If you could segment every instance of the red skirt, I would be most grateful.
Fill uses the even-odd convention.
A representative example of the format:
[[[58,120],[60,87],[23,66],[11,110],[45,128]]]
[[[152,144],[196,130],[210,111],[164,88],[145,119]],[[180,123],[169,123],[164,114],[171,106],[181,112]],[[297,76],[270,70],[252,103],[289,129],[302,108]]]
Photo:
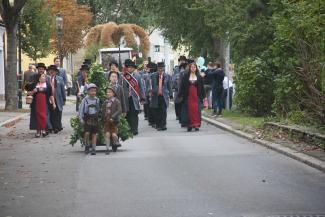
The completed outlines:
[[[36,114],[37,130],[46,130],[47,128],[47,110],[46,93],[44,93],[40,92],[36,94]]]
[[[201,125],[201,121],[199,109],[199,100],[197,88],[195,84],[190,84],[189,88],[188,103],[188,108],[189,126],[187,127],[195,128],[199,128]]]

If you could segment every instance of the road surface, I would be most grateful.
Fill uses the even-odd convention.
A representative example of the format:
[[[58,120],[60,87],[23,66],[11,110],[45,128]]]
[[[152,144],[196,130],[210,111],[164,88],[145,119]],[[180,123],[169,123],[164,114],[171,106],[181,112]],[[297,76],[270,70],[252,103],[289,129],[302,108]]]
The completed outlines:
[[[7,137],[0,140],[0,217],[147,217],[207,217],[211,216],[226,217],[260,217],[283,214],[325,214],[325,174],[287,157],[204,123],[200,132],[187,132],[179,127],[171,110],[168,114],[168,131],[159,132],[149,127],[141,117],[139,135],[124,143],[121,150],[108,156],[104,155],[104,148],[100,148],[96,156],[85,156],[80,146],[71,147],[68,143],[71,130],[68,119],[75,114],[73,105],[67,105],[64,112],[64,132],[44,139],[36,139],[28,129],[28,118],[21,121]]]

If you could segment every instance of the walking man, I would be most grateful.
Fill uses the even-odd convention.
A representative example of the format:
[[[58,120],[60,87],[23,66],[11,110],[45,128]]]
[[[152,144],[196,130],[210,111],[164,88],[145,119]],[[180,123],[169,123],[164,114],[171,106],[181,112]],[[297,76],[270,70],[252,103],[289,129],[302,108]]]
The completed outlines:
[[[66,99],[66,95],[64,87],[64,83],[62,77],[58,76],[59,71],[55,65],[50,65],[47,70],[51,77],[51,81],[52,91],[54,98],[56,106],[56,108],[52,110],[50,117],[53,128],[53,130],[55,134],[62,130],[63,130],[62,121],[62,115],[63,107],[65,104]]]
[[[126,101],[125,99],[127,111],[126,118],[130,126],[133,135],[137,135],[138,133],[138,126],[139,120],[138,115],[141,109],[141,105],[139,105],[144,103],[145,95],[145,89],[141,79],[140,75],[135,73],[136,65],[131,59],[127,59],[126,61],[125,59],[125,66],[126,70],[123,74],[123,87],[126,99]]]
[[[159,62],[158,64],[157,62],[158,71],[151,76],[152,83],[151,96],[151,106],[156,109],[156,118],[157,130],[159,131],[163,131],[167,130],[166,124],[167,114],[167,109],[169,105],[169,99],[173,99],[172,85],[172,81],[171,76],[166,73],[165,72],[165,66],[164,62]]]
[[[180,98],[177,97],[178,95],[179,90],[181,81],[186,67],[186,62],[187,60],[185,56],[180,56],[178,60],[179,64],[179,66],[176,66],[174,70],[174,73],[172,79],[172,87],[174,91],[174,102],[176,118],[178,120],[180,119],[181,109],[182,111],[181,107],[182,103]]]
[[[54,64],[57,68],[59,72],[58,74],[61,78],[62,77],[64,84],[66,87],[68,84],[68,82],[66,70],[63,68],[61,68],[61,62],[59,57],[55,57],[54,60]]]

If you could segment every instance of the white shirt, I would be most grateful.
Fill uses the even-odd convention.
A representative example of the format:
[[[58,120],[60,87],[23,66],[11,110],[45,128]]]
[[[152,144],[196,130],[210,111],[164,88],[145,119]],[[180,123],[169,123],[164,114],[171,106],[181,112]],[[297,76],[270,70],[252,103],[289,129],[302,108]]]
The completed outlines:
[[[224,89],[228,89],[228,79],[229,81],[229,88],[233,87],[233,82],[230,80],[229,80],[227,76],[225,76],[223,82],[223,87]]]

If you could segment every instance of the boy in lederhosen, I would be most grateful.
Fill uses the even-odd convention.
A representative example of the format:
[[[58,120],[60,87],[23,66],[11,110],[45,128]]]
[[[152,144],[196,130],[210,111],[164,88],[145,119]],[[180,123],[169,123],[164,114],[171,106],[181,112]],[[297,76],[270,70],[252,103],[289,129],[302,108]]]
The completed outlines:
[[[97,86],[94,84],[89,84],[87,88],[87,95],[82,101],[79,108],[79,118],[84,127],[84,139],[86,148],[85,149],[86,154],[90,153],[89,152],[90,144],[90,138],[91,140],[92,149],[91,151],[91,155],[96,155],[97,134],[99,130],[98,127],[98,118],[100,107],[100,101],[96,96],[97,90]]]
[[[103,105],[102,110],[102,111],[104,115],[104,132],[106,143],[107,150],[106,154],[109,154],[110,145],[111,143],[111,138],[114,145],[119,147],[120,146],[118,136],[118,126],[122,112],[121,104],[116,94],[116,87],[112,86],[110,86],[106,89],[107,99]]]

